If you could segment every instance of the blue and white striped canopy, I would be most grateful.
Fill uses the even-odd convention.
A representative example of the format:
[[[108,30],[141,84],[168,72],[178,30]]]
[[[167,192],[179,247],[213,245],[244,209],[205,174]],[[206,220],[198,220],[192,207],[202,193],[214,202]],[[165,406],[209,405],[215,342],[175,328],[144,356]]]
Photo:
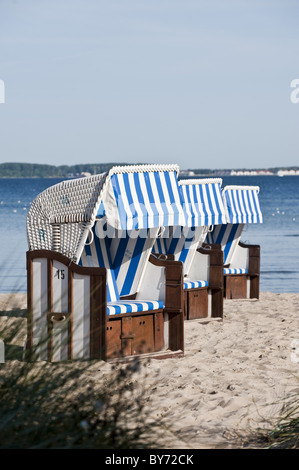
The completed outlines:
[[[176,165],[143,165],[139,166],[115,167],[109,172],[107,180],[107,185],[102,194],[102,201],[108,224],[117,229],[124,230],[151,228],[163,226],[169,226],[184,225],[185,219],[183,209],[181,205],[177,177],[179,169]],[[103,214],[99,206],[99,217]]]
[[[239,223],[262,223],[263,219],[258,195],[259,191],[259,187],[255,186],[226,186],[223,191],[223,197],[227,210],[227,222],[232,224]]]
[[[222,197],[221,189],[222,179],[216,178],[210,178],[208,179],[198,179],[180,180],[179,185],[182,203],[184,209],[186,222],[185,226],[190,227],[216,225],[226,223],[226,219],[225,210]]]

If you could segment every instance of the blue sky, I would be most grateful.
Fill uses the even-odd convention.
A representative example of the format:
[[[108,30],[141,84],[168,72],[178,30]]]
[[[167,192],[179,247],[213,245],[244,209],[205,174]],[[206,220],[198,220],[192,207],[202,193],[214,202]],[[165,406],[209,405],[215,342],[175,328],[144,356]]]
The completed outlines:
[[[182,168],[256,168],[299,165],[299,105],[291,102],[291,81],[299,77],[299,0],[7,0],[0,0],[0,79],[5,83],[5,103],[0,104],[0,122],[1,162],[51,163],[55,165],[85,163],[176,163]]]

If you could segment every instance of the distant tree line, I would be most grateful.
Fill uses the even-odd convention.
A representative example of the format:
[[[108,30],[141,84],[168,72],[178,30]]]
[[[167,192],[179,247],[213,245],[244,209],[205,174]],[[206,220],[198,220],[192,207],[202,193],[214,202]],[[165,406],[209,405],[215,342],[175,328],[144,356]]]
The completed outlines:
[[[90,173],[92,175],[101,173],[109,170],[112,166],[119,165],[119,163],[88,164],[66,165],[57,166],[44,164],[18,163],[2,163],[0,166],[0,177],[60,177],[65,178],[82,174],[84,172]]]
[[[90,164],[65,165],[57,166],[45,164],[17,163],[4,163],[0,164],[0,177],[21,177],[41,177],[48,177],[67,178],[80,175],[83,173],[89,173],[92,175],[102,173],[110,170],[114,166],[120,165],[120,163],[115,163]],[[203,176],[211,176],[219,174],[220,170],[202,169],[191,169],[187,171],[193,171],[194,175]],[[223,170],[220,172],[229,174],[229,170]],[[121,165],[126,165],[129,163],[121,163]],[[183,171],[181,176],[183,177]]]
[[[92,175],[102,173],[110,170],[114,166],[120,165],[120,163],[79,164],[70,166],[64,165],[59,166],[43,164],[17,163],[11,162],[13,163],[0,163],[0,177],[7,177],[5,178],[13,177],[17,178],[26,177],[46,177],[69,178],[81,175],[83,173],[89,173]],[[187,171],[192,171],[195,176],[228,176],[231,170],[227,169],[188,169]],[[298,170],[299,167],[282,167],[278,168],[267,168],[275,173],[280,169],[291,170],[291,169]],[[181,168],[181,178],[184,174],[184,172]],[[121,165],[126,165],[129,163],[121,163]]]

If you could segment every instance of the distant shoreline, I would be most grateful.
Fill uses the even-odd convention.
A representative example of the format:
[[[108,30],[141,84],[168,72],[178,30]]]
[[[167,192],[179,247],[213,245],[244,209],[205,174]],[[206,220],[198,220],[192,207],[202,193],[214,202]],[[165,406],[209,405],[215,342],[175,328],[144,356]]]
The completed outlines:
[[[63,176],[0,176],[0,179],[42,179],[55,179],[60,178],[58,179],[66,178]]]
[[[186,178],[187,177],[218,177],[216,176],[223,177],[237,177],[248,176],[252,177],[267,176],[273,176],[277,177],[286,176],[299,176],[299,173],[293,174],[287,174],[281,175],[276,173],[276,174],[233,174],[211,173],[212,174],[204,173],[206,174],[197,173],[193,175],[189,175],[183,172],[179,173],[179,178],[182,177]],[[0,176],[0,179],[75,179],[85,177],[86,175],[80,176],[74,176],[70,177],[64,176]]]
[[[94,175],[109,171],[113,166],[126,165],[142,165],[142,163],[129,164],[125,162],[121,163],[117,162],[94,164],[60,165],[60,166],[42,164],[20,163],[15,162],[11,163],[0,163],[0,178],[43,178],[47,179],[51,178],[72,179]],[[180,177],[214,177],[237,176],[299,176],[299,167],[279,167],[252,169],[213,169],[209,168],[185,169],[180,169],[179,174]]]

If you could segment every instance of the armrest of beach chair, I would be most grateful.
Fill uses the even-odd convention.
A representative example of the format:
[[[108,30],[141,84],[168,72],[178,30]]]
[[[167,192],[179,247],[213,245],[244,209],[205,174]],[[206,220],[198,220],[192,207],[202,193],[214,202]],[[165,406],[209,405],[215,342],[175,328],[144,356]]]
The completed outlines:
[[[183,263],[168,259],[168,255],[162,257],[159,255],[151,254],[143,276],[141,285],[136,298],[139,299],[162,300],[166,309],[171,310],[179,311],[182,309],[183,271]]]
[[[250,279],[250,283],[249,298],[259,298],[259,291],[260,269],[260,245],[254,245],[246,244],[242,242],[239,242],[239,247],[242,249],[247,249],[248,255],[248,275]]]
[[[208,258],[209,262],[207,263],[209,271],[209,289],[212,295],[212,299],[211,316],[223,318],[223,302],[224,282],[223,269],[224,257],[222,249],[220,244],[203,244],[197,251],[200,256],[204,256]]]
[[[221,250],[221,244],[219,243],[203,243],[201,248],[204,248],[216,250]]]
[[[181,262],[172,260],[168,258],[166,259],[162,259],[152,254],[150,255],[149,262],[153,265],[159,267],[165,268],[165,308],[168,311],[177,311],[179,312],[183,310],[183,263]]]
[[[196,250],[201,254],[209,256],[209,287],[212,289],[223,289],[223,252],[220,244],[202,244],[204,245]]]
[[[261,274],[260,273],[260,245],[247,244],[242,242],[239,242],[239,246],[243,248],[245,248],[249,250],[249,251],[248,274],[252,276]]]
[[[183,276],[183,263],[179,261],[169,260],[163,260],[156,257],[155,255],[151,254],[149,261],[151,265],[164,270],[165,274],[165,290],[164,311],[167,316],[168,314],[169,330],[169,348],[173,350],[184,350],[184,313],[183,309],[184,305]]]

